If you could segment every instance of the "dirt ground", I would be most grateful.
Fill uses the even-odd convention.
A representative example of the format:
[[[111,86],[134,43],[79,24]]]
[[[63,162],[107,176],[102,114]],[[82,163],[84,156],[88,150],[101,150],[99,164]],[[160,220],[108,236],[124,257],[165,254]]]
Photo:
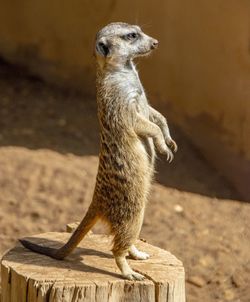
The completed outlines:
[[[13,246],[18,238],[41,232],[64,230],[67,223],[81,220],[91,199],[98,162],[98,130],[95,99],[46,84],[34,77],[28,77],[23,70],[14,68],[1,62],[0,67],[0,222],[0,256],[9,248]],[[156,180],[152,190],[141,235],[150,243],[169,250],[184,262],[186,273],[187,301],[194,302],[226,301],[243,302],[250,302],[250,232],[249,228],[250,214],[250,204],[240,201],[237,192],[203,159],[202,155],[192,146],[179,129],[170,121],[172,133],[179,146],[179,151],[173,163],[169,165],[161,156],[158,161]]]

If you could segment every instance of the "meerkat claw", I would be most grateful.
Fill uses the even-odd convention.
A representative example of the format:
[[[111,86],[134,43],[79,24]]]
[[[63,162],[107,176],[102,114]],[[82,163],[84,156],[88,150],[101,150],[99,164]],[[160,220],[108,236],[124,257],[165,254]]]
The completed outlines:
[[[174,156],[171,150],[169,148],[167,155],[167,160],[170,164],[171,163],[174,157]]]
[[[171,146],[170,146],[172,150],[176,153],[178,151],[178,147],[175,141],[173,139],[171,142]]]
[[[166,143],[173,151],[174,152],[176,153],[178,151],[178,147],[175,141],[171,138],[167,138],[166,141]]]

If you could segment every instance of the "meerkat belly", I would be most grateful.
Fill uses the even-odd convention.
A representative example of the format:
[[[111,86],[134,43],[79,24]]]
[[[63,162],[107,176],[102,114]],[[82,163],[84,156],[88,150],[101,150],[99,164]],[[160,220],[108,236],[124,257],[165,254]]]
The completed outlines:
[[[135,139],[133,143],[127,145],[123,144],[123,148],[114,153],[110,152],[109,153],[101,151],[98,174],[97,177],[97,189],[100,200],[104,201],[99,205],[102,213],[108,218],[110,215],[109,211],[118,211],[120,215],[126,216],[129,220],[129,215],[133,214],[126,210],[129,203],[134,212],[140,213],[143,208],[144,208],[150,186],[153,171],[152,167],[151,160],[148,154],[154,151],[148,151],[151,142],[143,142],[139,139]],[[110,205],[107,207],[102,207],[102,204]]]
[[[153,169],[153,168],[155,161],[155,151],[153,141],[151,138],[140,138],[137,144],[137,151],[140,152],[141,156],[143,161],[145,161],[145,165],[149,167],[146,168],[150,168]]]
[[[147,138],[149,139],[145,139],[144,144],[148,157],[148,158],[150,162],[151,168],[154,169],[155,159],[155,149],[154,144],[152,138]]]

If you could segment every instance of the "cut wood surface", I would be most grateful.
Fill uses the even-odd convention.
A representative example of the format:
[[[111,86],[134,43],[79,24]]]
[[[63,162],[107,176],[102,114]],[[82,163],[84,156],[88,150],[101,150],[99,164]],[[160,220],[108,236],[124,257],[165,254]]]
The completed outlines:
[[[90,234],[84,238],[84,239],[75,251],[63,261],[55,260],[46,256],[34,253],[23,247],[19,244],[4,255],[1,262],[2,284],[2,302],[83,302],[103,302],[108,301],[113,302],[126,301],[130,302],[145,301],[154,302],[152,301],[185,302],[185,286],[184,269],[182,263],[174,256],[168,252],[144,242],[138,241],[136,245],[139,249],[144,251],[150,254],[150,259],[143,261],[129,260],[132,268],[142,274],[147,278],[143,281],[129,281],[122,279],[111,252],[112,238],[106,235]],[[26,238],[38,244],[54,247],[59,247],[66,242],[70,235],[69,233],[58,233],[54,232],[41,234]]]

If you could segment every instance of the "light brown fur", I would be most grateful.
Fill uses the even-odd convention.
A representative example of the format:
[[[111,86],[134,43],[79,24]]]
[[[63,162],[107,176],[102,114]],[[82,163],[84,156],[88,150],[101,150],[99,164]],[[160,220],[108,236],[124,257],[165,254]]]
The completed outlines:
[[[158,42],[142,32],[139,27],[123,23],[111,23],[97,33],[95,53],[97,64],[97,93],[98,115],[100,126],[100,144],[99,165],[95,189],[92,202],[86,215],[67,243],[58,250],[38,246],[26,241],[22,240],[23,245],[37,252],[45,254],[57,259],[63,259],[75,248],[96,221],[100,219],[107,222],[114,237],[113,253],[117,264],[125,278],[140,280],[144,277],[133,271],[127,263],[126,256],[128,252],[134,259],[148,259],[148,255],[137,250],[134,244],[140,232],[143,220],[147,198],[154,170],[155,154],[155,149],[161,153],[166,154],[169,161],[174,158],[170,148],[177,151],[177,145],[171,138],[166,120],[161,114],[149,105],[133,62],[133,58],[147,54],[157,47]]]

